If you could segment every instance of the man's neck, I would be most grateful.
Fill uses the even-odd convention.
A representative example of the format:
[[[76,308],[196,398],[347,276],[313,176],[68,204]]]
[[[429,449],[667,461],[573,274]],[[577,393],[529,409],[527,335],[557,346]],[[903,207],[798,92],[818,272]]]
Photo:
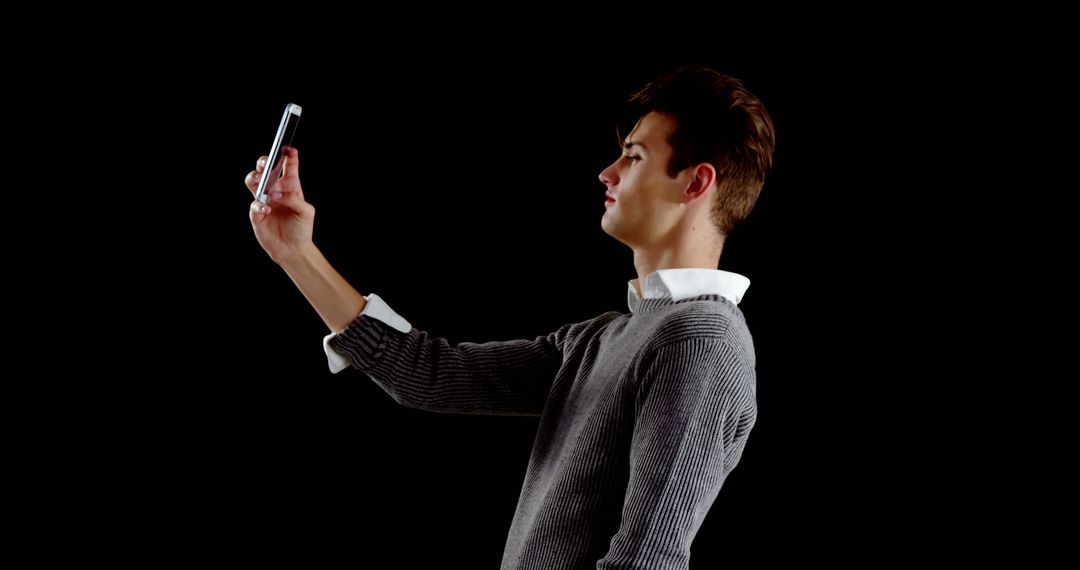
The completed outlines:
[[[650,249],[642,248],[634,248],[634,262],[638,277],[635,284],[639,297],[643,295],[644,277],[660,269],[692,268],[717,269],[723,245],[723,240],[719,240],[712,244],[687,247]]]

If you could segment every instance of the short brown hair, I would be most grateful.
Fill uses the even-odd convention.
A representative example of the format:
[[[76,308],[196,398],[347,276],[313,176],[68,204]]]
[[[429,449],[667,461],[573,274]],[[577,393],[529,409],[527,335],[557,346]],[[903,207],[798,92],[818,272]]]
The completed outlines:
[[[676,127],[669,140],[674,152],[668,166],[670,177],[688,167],[705,162],[712,164],[717,171],[718,194],[713,203],[712,220],[723,234],[727,235],[750,213],[763,187],[765,175],[771,168],[775,137],[772,121],[762,102],[746,89],[740,80],[703,66],[693,65],[678,68],[651,82],[630,98],[628,118],[635,122],[651,110],[675,118]]]

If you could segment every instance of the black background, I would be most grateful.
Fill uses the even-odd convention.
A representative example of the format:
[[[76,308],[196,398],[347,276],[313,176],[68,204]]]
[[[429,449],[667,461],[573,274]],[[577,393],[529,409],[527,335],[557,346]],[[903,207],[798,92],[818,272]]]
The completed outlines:
[[[429,48],[421,57],[389,57],[367,42],[291,49],[269,57],[263,52],[173,56],[151,70],[117,67],[128,85],[111,152],[128,158],[131,175],[153,193],[135,192],[150,214],[133,220],[122,229],[131,279],[119,279],[102,298],[106,314],[123,315],[124,336],[95,356],[117,373],[115,381],[84,386],[66,394],[73,408],[92,398],[84,430],[65,435],[90,488],[63,494],[122,521],[116,533],[152,550],[200,560],[213,550],[231,559],[332,556],[354,561],[394,560],[393,566],[496,568],[526,466],[535,419],[430,414],[399,407],[366,378],[351,372],[330,375],[320,342],[326,328],[285,275],[263,253],[251,233],[244,176],[269,146],[286,102],[305,107],[296,136],[305,195],[316,208],[315,243],[361,293],[377,292],[415,326],[457,342],[530,338],[608,310],[625,310],[626,281],[635,277],[630,251],[600,231],[604,189],[596,177],[618,154],[614,125],[620,103],[649,79],[682,63],[701,63],[741,78],[769,109],[778,132],[775,165],[754,213],[727,243],[720,268],[745,274],[753,282],[742,303],[757,349],[759,418],[739,467],[731,474],[693,546],[694,567],[712,567],[738,552],[756,560],[785,560],[793,553],[839,555],[855,536],[873,535],[866,489],[882,500],[870,458],[881,437],[859,422],[886,407],[883,389],[863,380],[876,374],[873,336],[859,323],[886,318],[896,310],[872,297],[878,276],[869,260],[851,253],[853,238],[874,249],[872,229],[883,217],[872,136],[898,119],[873,103],[880,82],[823,49],[792,50],[777,56],[746,48],[696,47],[667,54],[581,51],[544,56],[516,44]]]
[[[596,174],[617,155],[611,113],[629,93],[660,72],[693,61],[739,76],[768,105],[778,129],[776,163],[756,210],[727,246],[720,266],[752,278],[743,304],[758,353],[759,423],[694,544],[694,568],[737,562],[838,561],[919,557],[944,546],[960,556],[1038,555],[1023,535],[1050,537],[1041,514],[1015,515],[1012,508],[1068,507],[1037,462],[1067,457],[1052,436],[1065,433],[1070,398],[1055,395],[1069,363],[1047,370],[1069,340],[1025,320],[1069,316],[1052,290],[1071,238],[1068,183],[1048,179],[1065,161],[1072,106],[1063,16],[1043,10],[925,11],[915,7],[874,14],[823,9],[711,14],[660,6],[605,11],[597,22],[539,7],[511,10],[401,6],[408,14],[261,8],[235,20],[235,8],[184,6],[161,12],[95,6],[15,19],[5,47],[7,258],[6,416],[14,543],[45,559],[321,564],[327,558],[356,565],[496,567],[536,423],[526,419],[433,415],[402,409],[362,377],[328,374],[320,345],[324,326],[251,236],[243,177],[266,150],[287,101],[306,108],[297,137],[306,193],[317,208],[316,243],[361,292],[378,292],[417,326],[457,341],[530,337],[624,304],[625,281],[633,276],[629,252],[599,231],[603,191]]]

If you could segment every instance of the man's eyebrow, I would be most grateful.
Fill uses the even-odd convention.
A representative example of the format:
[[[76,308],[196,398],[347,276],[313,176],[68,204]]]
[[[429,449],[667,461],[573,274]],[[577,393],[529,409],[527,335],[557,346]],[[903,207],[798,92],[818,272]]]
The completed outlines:
[[[647,147],[641,142],[631,141],[628,140],[623,142],[622,147],[625,150],[631,150],[633,146],[638,146],[647,151]]]

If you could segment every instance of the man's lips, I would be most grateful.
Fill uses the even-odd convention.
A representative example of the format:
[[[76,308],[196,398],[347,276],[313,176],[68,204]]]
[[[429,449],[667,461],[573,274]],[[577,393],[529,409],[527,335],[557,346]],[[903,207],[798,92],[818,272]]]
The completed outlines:
[[[605,193],[607,203],[611,203],[615,202],[615,198],[609,193]]]

